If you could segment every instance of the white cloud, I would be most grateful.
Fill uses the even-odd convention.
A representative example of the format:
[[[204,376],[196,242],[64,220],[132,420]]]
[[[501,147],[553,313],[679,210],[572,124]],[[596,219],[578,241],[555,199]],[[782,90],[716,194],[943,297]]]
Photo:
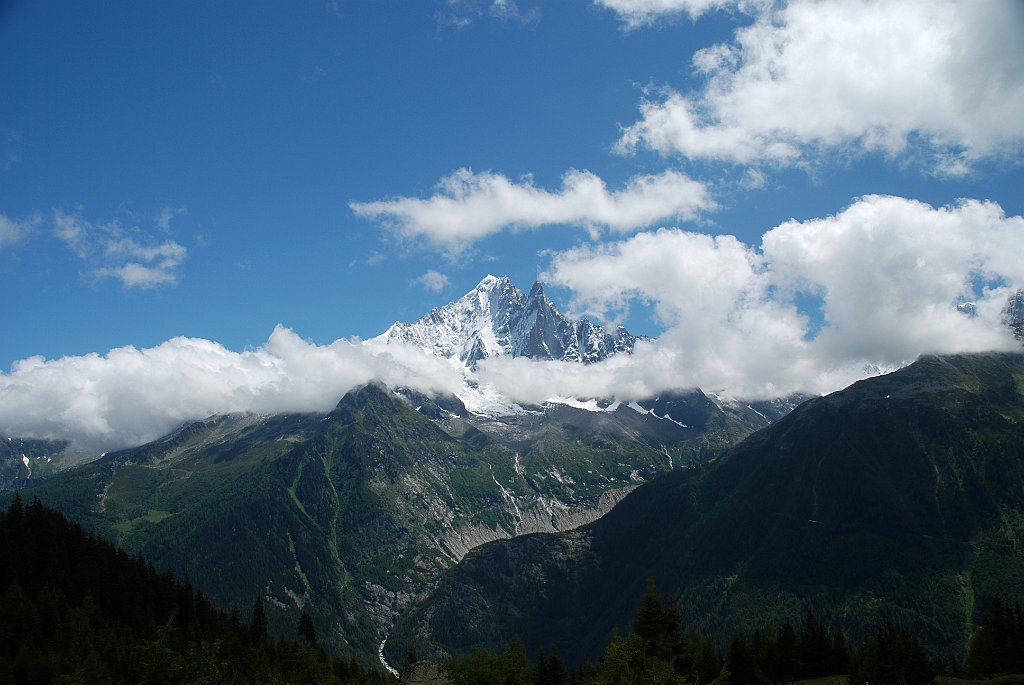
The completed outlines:
[[[139,444],[161,436],[183,421],[234,411],[272,412],[329,411],[349,389],[377,378],[392,386],[412,387],[428,392],[457,390],[461,379],[450,365],[418,350],[398,345],[366,345],[344,339],[322,347],[304,340],[287,328],[278,326],[261,348],[237,353],[209,340],[177,337],[150,349],[117,348],[104,355],[94,354],[46,360],[39,356],[16,362],[9,373],[0,373],[0,431],[5,434],[70,439],[77,448],[103,450]]]
[[[79,258],[86,259],[88,252],[86,240],[87,227],[79,216],[55,210],[53,219],[55,236],[64,242]]]
[[[481,379],[522,401],[539,401],[554,396],[641,396],[672,388],[700,387],[746,398],[769,397],[796,391],[829,392],[868,375],[900,367],[924,353],[948,353],[1020,348],[999,317],[1009,295],[1024,284],[1024,216],[1006,217],[998,204],[971,200],[943,209],[899,197],[867,196],[835,216],[803,222],[791,221],[766,232],[758,250],[727,236],[713,237],[674,229],[640,234],[611,245],[573,249],[556,255],[546,279],[573,289],[575,308],[613,318],[636,300],[647,301],[667,329],[654,345],[641,345],[633,355],[585,370],[552,362],[528,371],[528,361],[490,360],[481,365]],[[821,297],[821,322],[799,312],[795,300],[800,293]],[[969,318],[956,310],[957,302],[974,301],[978,315]]]
[[[922,354],[1020,348],[999,316],[1009,295],[1024,285],[1024,216],[1007,216],[996,203],[971,200],[940,208],[900,197],[866,195],[832,217],[786,222],[766,232],[758,246],[747,245],[731,236],[713,236],[673,229],[644,232],[609,244],[581,247],[555,254],[545,281],[572,289],[572,308],[614,319],[638,299],[647,303],[666,330],[655,343],[639,342],[634,353],[594,365],[497,358],[482,361],[478,380],[517,401],[538,402],[557,396],[639,398],[666,390],[697,387],[751,400],[799,391],[829,392],[863,377],[900,367]],[[157,438],[179,422],[225,412],[327,411],[352,387],[375,379],[428,392],[456,392],[461,386],[461,373],[447,362],[410,347],[343,340],[318,346],[279,326],[261,348],[236,353],[206,339],[175,338],[150,349],[120,348],[107,353],[48,360],[38,357],[16,362],[9,373],[0,373],[0,433],[70,439],[78,446],[105,450]],[[160,248],[124,243],[112,250],[160,258]],[[797,300],[809,296],[821,299],[820,315],[799,311]],[[957,311],[957,303],[974,302],[975,317]]]
[[[595,4],[602,6],[617,13],[626,29],[635,29],[650,25],[660,19],[686,14],[693,20],[710,11],[728,8],[736,8],[741,9],[754,4],[766,4],[755,0],[748,1],[740,0],[595,0]]]
[[[827,151],[879,151],[891,156],[925,150],[938,173],[959,174],[982,158],[1017,159],[1024,144],[1024,68],[1024,5],[1003,0],[910,0],[898,3],[869,0],[793,0],[775,11],[765,12],[752,25],[738,29],[733,43],[715,45],[695,53],[694,68],[708,78],[704,90],[689,94],[674,92],[642,104],[642,119],[624,130],[617,149],[626,153],[643,146],[665,154],[742,163],[792,164],[809,161]]]
[[[539,7],[534,7],[527,11],[523,12],[514,0],[492,0],[489,9],[489,14],[493,17],[503,21],[512,21],[525,24],[536,23],[540,18],[541,12]]]
[[[116,220],[104,223],[94,223],[78,215],[55,210],[53,218],[54,235],[64,242],[78,257],[91,265],[90,274],[97,278],[113,278],[120,281],[125,288],[150,288],[177,283],[179,270],[187,256],[187,248],[172,240],[156,241],[153,236],[137,227],[126,227]],[[184,212],[183,208],[165,208],[155,219],[156,228],[161,232],[167,232],[173,217]]]
[[[160,230],[164,232],[169,232],[172,220],[177,216],[182,215],[187,213],[187,208],[184,206],[172,207],[168,206],[161,209],[155,218],[154,225]]]
[[[19,221],[13,219],[0,212],[0,249],[18,244],[24,240],[33,232],[38,228],[42,220],[38,214],[34,214],[24,219]]]
[[[441,24],[451,26],[457,29],[462,29],[468,26],[481,17],[488,16],[503,22],[512,22],[525,25],[534,24],[540,19],[541,11],[539,7],[534,7],[524,12],[515,0],[446,0],[444,9],[438,13],[438,18]]]
[[[450,280],[446,275],[435,270],[429,270],[412,281],[415,284],[420,285],[430,291],[435,293],[439,293],[450,287]]]
[[[530,178],[515,182],[502,175],[487,172],[479,173],[463,168],[440,181],[438,193],[426,199],[408,197],[372,202],[351,202],[350,207],[358,216],[383,222],[406,236],[422,236],[456,253],[471,243],[507,228],[532,228],[552,224],[573,224],[595,229],[602,227],[621,232],[631,231],[667,219],[690,220],[701,211],[713,209],[715,205],[705,185],[675,171],[632,178],[621,191],[609,191],[602,179],[588,171],[571,170],[563,176],[561,191],[553,192],[535,187]]]

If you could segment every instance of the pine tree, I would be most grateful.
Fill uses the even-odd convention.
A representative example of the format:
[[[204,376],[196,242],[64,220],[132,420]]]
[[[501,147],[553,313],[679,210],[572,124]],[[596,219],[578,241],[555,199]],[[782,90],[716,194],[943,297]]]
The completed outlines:
[[[755,631],[750,645],[759,681],[763,681],[769,675],[777,660],[777,639],[772,628],[762,628]]]
[[[866,638],[858,652],[857,657],[851,669],[851,682],[869,682],[902,683],[906,685],[926,685],[933,682],[937,672],[927,653],[915,637],[903,632],[890,623],[886,623],[878,628],[875,634]]]
[[[264,609],[262,598],[257,595],[252,611],[252,616],[250,626],[250,634],[252,642],[257,643],[267,636],[268,632],[268,619]]]
[[[702,638],[698,654],[695,659],[694,673],[697,677],[698,682],[703,683],[709,683],[715,680],[719,675],[723,668],[723,662],[719,652],[711,641],[705,638]]]
[[[849,642],[840,628],[833,636],[832,641],[832,650],[830,674],[840,674],[847,673],[849,668],[851,656]]]
[[[316,629],[311,615],[307,612],[303,611],[300,616],[297,626],[297,637],[299,642],[309,646],[317,646],[319,643]]]
[[[1024,611],[1018,604],[1011,608],[1006,606],[999,598],[992,598],[987,616],[972,638],[968,656],[968,668],[972,677],[1024,672]]]
[[[800,670],[799,653],[799,640],[791,622],[786,621],[779,633],[777,643],[777,659],[772,671],[773,680],[787,682],[795,679]]]
[[[748,643],[743,633],[735,632],[732,638],[727,652],[725,668],[730,672],[729,685],[751,685],[758,682],[754,660]]]
[[[501,657],[504,676],[504,685],[529,685],[532,674],[525,647],[521,639],[517,635],[510,643]]]
[[[643,653],[652,658],[673,663],[683,654],[683,637],[678,612],[673,603],[665,603],[656,588],[653,579],[649,577],[645,593],[641,599],[641,603],[634,613],[633,635],[638,639]]]
[[[552,645],[551,651],[548,658],[547,671],[547,685],[566,685],[567,679],[567,675],[564,664],[559,654],[556,646]]]
[[[533,685],[566,685],[567,679],[567,675],[563,664],[556,647],[552,645],[550,656],[541,649],[533,673]]]
[[[832,658],[832,642],[827,628],[817,619],[812,610],[808,609],[806,613],[804,623],[800,630],[799,641],[800,669],[803,678],[814,678],[829,674]]]
[[[533,676],[532,681],[533,685],[548,685],[547,679],[548,673],[548,661],[544,650],[540,650],[533,672]]]
[[[596,681],[597,685],[633,685],[636,681],[630,663],[632,659],[631,651],[628,644],[622,641],[616,630],[613,636],[612,641],[606,649],[600,661]]]
[[[24,508],[23,501],[20,494],[20,491],[16,491],[14,499],[8,509],[7,514],[12,524],[19,525],[24,512]]]

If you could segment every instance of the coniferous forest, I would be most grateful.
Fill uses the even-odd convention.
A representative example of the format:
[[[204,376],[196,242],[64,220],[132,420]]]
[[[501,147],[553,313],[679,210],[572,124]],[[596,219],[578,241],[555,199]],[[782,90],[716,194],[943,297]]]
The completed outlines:
[[[831,630],[809,610],[798,627],[786,622],[780,628],[765,627],[749,635],[736,631],[723,651],[695,630],[684,630],[675,605],[661,597],[651,581],[634,614],[631,633],[626,639],[614,634],[598,663],[584,663],[570,669],[563,662],[555,644],[531,662],[521,640],[514,639],[500,655],[485,649],[453,658],[447,665],[451,685],[629,685],[643,683],[673,685],[708,683],[715,685],[760,685],[825,679],[829,682],[924,685],[942,676],[947,683],[988,681],[1002,685],[1024,684],[1024,630],[1024,612],[1018,604],[1010,609],[995,599],[988,616],[973,637],[966,662],[962,663],[955,655],[938,656],[927,653],[916,637],[887,622],[857,645],[851,645],[841,630]]]
[[[384,676],[357,663],[330,658],[321,647],[309,615],[302,614],[294,638],[273,637],[267,633],[267,622],[261,598],[256,598],[247,617],[237,608],[229,612],[219,611],[187,581],[176,580],[170,573],[159,573],[140,557],[132,557],[103,539],[88,534],[36,499],[26,506],[18,496],[0,519],[0,681],[3,685],[143,683],[174,685],[181,683],[385,683]]]
[[[270,636],[262,599],[257,597],[246,617],[237,607],[228,613],[215,609],[201,591],[92,535],[35,499],[26,506],[18,495],[0,520],[0,683],[269,683],[383,683],[392,677],[354,662],[333,658],[322,649],[309,614],[302,614],[293,637]],[[635,683],[740,685],[796,682],[830,676],[848,676],[847,681],[914,685],[934,682],[936,677],[986,679],[1005,685],[1024,681],[1024,663],[1024,609],[994,600],[985,621],[973,635],[966,661],[954,655],[929,655],[914,636],[887,622],[857,645],[850,645],[842,631],[825,625],[809,610],[799,626],[764,627],[749,635],[736,631],[727,645],[718,646],[695,630],[686,630],[676,608],[649,582],[626,638],[614,633],[598,663],[565,664],[555,644],[532,659],[521,641],[515,638],[501,654],[484,649],[451,658],[442,668],[417,663],[413,645],[403,667],[403,682],[424,682],[415,675],[430,672],[436,681],[462,685],[626,685]]]

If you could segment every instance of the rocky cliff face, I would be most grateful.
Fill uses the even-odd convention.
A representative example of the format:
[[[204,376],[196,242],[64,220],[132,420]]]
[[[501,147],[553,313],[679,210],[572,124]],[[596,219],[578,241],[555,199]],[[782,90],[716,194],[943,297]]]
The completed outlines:
[[[1018,290],[1015,294],[1010,297],[1003,311],[1003,317],[1006,324],[1013,332],[1017,339],[1024,343],[1024,290]]]

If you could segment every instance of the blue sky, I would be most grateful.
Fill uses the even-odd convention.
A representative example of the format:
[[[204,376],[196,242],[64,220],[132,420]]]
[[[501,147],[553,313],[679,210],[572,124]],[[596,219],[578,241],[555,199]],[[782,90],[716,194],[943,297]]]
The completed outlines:
[[[461,167],[534,177],[539,186],[555,185],[568,168],[592,169],[613,184],[647,167],[643,161],[610,155],[620,123],[634,119],[642,83],[674,79],[685,69],[686,47],[707,40],[687,22],[672,31],[624,35],[612,13],[584,3],[551,3],[528,23],[490,17],[486,7],[450,8],[435,2],[311,2],[283,3],[9,3],[0,21],[0,125],[5,136],[0,211],[18,221],[41,211],[45,223],[29,240],[3,250],[4,316],[19,332],[4,343],[2,366],[27,355],[81,354],[126,344],[151,345],[178,334],[209,337],[234,348],[263,343],[275,324],[283,323],[322,343],[349,335],[374,336],[397,318],[414,317],[473,286],[488,271],[506,274],[528,288],[542,264],[538,250],[568,246],[586,237],[573,229],[503,237],[480,246],[471,260],[452,263],[414,243],[400,245],[349,211],[348,202],[431,192],[439,179]],[[169,237],[189,250],[172,285],[127,289],[114,278],[93,282],[86,264],[48,234],[54,210],[77,214],[87,222],[137,226],[155,242]],[[430,268],[449,275],[452,286],[439,295],[409,284]],[[165,208],[184,208],[164,234],[154,231],[154,218]],[[451,12],[473,21],[460,29],[444,18]]]
[[[933,238],[981,256],[963,263],[936,255],[928,280],[1021,287],[1024,117],[1024,12],[1014,0],[908,3],[694,0],[500,1],[488,0],[100,3],[12,0],[0,5],[0,310],[5,326],[0,363],[8,389],[0,402],[17,405],[12,364],[28,357],[73,358],[127,346],[148,350],[180,335],[214,342],[235,353],[262,348],[279,323],[313,346],[381,333],[393,320],[410,320],[468,291],[487,273],[508,275],[524,289],[542,274],[562,307],[626,323],[634,332],[674,335],[680,352],[708,343],[722,332],[686,338],[694,316],[716,316],[733,326],[752,297],[771,300],[757,315],[794,323],[777,341],[808,342],[826,325],[829,360],[886,366],[931,348],[917,339],[877,351],[849,336],[859,311],[853,299],[885,300],[901,281],[830,282],[845,257],[812,268],[795,256],[794,239],[772,253],[761,237],[791,219],[839,236],[851,221],[864,236],[919,223],[921,240],[930,243],[928,222],[948,213],[956,238]],[[753,271],[779,274],[768,290],[796,289],[780,300],[748,284],[717,310],[714,296],[696,310],[684,303],[730,288],[683,236],[735,237]],[[669,241],[692,257],[691,280],[675,278],[688,259],[651,247],[667,259],[662,280],[639,279],[645,263],[629,251],[647,239]],[[935,303],[908,299],[857,335],[884,339],[900,308],[922,311]],[[971,330],[936,351],[999,345]],[[1004,298],[953,286],[935,295],[940,301]],[[903,257],[932,249],[907,238]],[[962,197],[993,211],[962,211]],[[893,203],[859,201],[875,195],[899,198]],[[872,253],[858,256],[868,266],[882,261]],[[815,256],[841,244],[824,241]],[[777,378],[760,387],[791,387]]]

